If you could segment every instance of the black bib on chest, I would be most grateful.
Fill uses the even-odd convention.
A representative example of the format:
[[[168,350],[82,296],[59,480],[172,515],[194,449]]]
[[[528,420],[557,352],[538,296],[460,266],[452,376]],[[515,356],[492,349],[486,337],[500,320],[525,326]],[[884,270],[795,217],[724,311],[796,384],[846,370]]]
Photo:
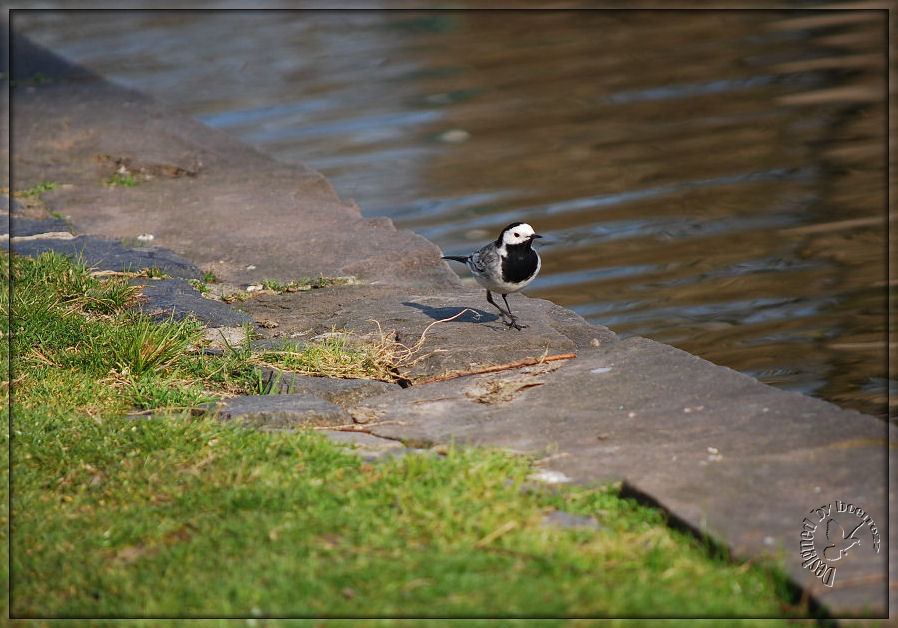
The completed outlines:
[[[503,279],[511,283],[518,283],[531,277],[537,267],[538,261],[538,257],[535,251],[531,247],[529,243],[506,246],[506,255],[502,262],[502,267]]]

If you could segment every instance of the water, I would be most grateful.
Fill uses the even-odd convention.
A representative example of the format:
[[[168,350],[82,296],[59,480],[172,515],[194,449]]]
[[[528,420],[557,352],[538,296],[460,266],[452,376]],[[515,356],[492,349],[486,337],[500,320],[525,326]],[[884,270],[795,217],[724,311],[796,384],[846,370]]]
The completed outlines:
[[[366,215],[383,215],[434,240],[447,254],[466,253],[491,238],[509,221],[526,220],[544,234],[542,275],[527,292],[567,306],[624,336],[639,334],[674,345],[786,389],[804,392],[879,416],[886,416],[889,389],[887,327],[892,286],[887,273],[886,64],[885,13],[872,11],[816,12],[734,11],[379,12],[35,12],[15,14],[13,28],[118,82],[148,92],[172,107],[256,145],[279,159],[307,163],[326,174],[342,197],[356,200]]]

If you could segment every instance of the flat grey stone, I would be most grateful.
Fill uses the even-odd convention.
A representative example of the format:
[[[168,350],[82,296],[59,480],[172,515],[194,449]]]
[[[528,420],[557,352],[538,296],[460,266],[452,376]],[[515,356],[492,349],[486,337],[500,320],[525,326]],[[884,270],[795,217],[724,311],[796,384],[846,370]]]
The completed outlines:
[[[239,422],[248,427],[266,430],[276,430],[335,425],[344,425],[353,424],[350,415],[342,408],[311,395],[248,395],[227,399],[207,406],[209,412],[216,414],[222,420]]]
[[[81,236],[65,240],[43,239],[11,243],[11,251],[23,256],[35,257],[43,252],[51,250],[76,260],[81,260],[88,267],[103,270],[138,272],[144,269],[156,267],[166,274],[185,279],[202,279],[202,273],[195,265],[169,250],[157,247],[125,247],[120,242],[94,236]],[[9,247],[10,243],[4,242],[3,247]]]
[[[142,286],[142,296],[145,301],[141,301],[136,307],[146,314],[162,317],[172,317],[179,321],[192,314],[201,322],[210,327],[236,327],[252,322],[252,318],[223,302],[205,298],[184,279],[144,279],[140,278],[131,280],[132,284]]]
[[[260,368],[266,394],[310,394],[345,408],[351,408],[366,398],[387,392],[402,389],[399,385],[382,381],[363,379],[345,379],[307,376],[268,367]]]
[[[0,211],[5,212],[15,212],[21,207],[21,203],[17,199],[12,199],[8,196],[0,193]]]
[[[734,557],[765,556],[774,561],[781,559],[790,577],[817,599],[833,609],[841,609],[838,616],[863,616],[865,612],[880,615],[885,614],[890,570],[888,534],[888,498],[884,484],[888,461],[886,440],[851,440],[849,433],[854,422],[842,421],[845,432],[842,439],[819,447],[796,447],[792,450],[769,454],[757,453],[748,456],[726,455],[721,460],[703,465],[701,459],[680,465],[679,460],[655,461],[664,471],[645,472],[630,484],[633,494],[643,495],[695,529],[703,529],[727,542]],[[832,503],[838,500],[862,505],[880,529],[882,543],[879,552],[873,551],[871,531],[865,526],[856,533],[861,543],[835,565],[837,569],[834,587],[826,587],[806,569],[801,567],[800,545],[803,519],[813,509]],[[585,470],[576,460],[585,452],[570,449],[570,457],[556,461],[558,468],[580,479]],[[821,526],[816,535],[817,550],[822,553],[826,544],[825,527]],[[840,517],[841,523],[851,529],[851,517]]]
[[[28,236],[46,233],[63,232],[70,232],[70,227],[66,222],[57,218],[37,219],[28,218],[20,216],[13,216],[10,220],[11,233],[12,237]],[[10,233],[9,229],[1,232],[4,233]]]

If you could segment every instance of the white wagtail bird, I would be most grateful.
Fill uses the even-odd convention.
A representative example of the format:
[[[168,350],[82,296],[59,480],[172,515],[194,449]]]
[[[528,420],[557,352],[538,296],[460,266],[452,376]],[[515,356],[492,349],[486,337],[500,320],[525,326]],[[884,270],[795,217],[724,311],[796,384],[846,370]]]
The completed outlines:
[[[499,310],[506,325],[519,330],[526,326],[518,323],[507,302],[507,295],[521,290],[531,283],[539,272],[541,265],[540,257],[531,245],[534,238],[541,238],[528,223],[516,222],[504,227],[496,241],[489,243],[468,256],[444,256],[443,259],[465,263],[479,284],[486,289],[487,301]],[[505,310],[492,299],[492,291],[502,295],[506,308]]]

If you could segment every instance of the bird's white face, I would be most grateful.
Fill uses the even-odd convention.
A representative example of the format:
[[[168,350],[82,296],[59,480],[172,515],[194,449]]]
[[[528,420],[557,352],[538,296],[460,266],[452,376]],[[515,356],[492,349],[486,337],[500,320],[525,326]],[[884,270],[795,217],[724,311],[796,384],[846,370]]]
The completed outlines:
[[[502,234],[502,243],[505,245],[515,245],[524,243],[533,239],[535,235],[534,229],[528,224],[522,223],[506,229]]]

